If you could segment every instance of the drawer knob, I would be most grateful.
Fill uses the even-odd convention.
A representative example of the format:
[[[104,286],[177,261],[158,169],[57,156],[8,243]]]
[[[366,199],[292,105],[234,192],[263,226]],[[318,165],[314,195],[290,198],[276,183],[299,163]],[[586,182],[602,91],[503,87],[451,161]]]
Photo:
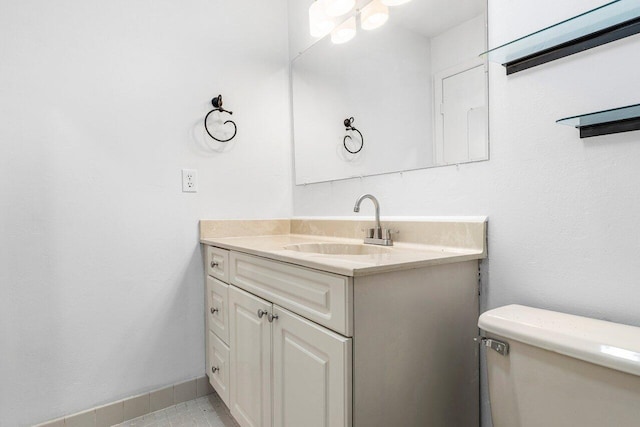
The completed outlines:
[[[215,261],[211,261],[210,265],[212,269],[213,268],[214,268],[219,265],[219,263]]]
[[[276,314],[268,314],[268,320],[271,324],[274,320],[278,319],[278,315]]]
[[[219,310],[220,309],[211,307],[210,310],[211,314],[214,314],[219,311]]]
[[[264,310],[260,309],[258,309],[257,314],[259,318],[262,318],[263,316],[268,314],[268,312]]]
[[[218,370],[219,372],[219,367],[212,367],[211,369],[213,374],[215,374]]]

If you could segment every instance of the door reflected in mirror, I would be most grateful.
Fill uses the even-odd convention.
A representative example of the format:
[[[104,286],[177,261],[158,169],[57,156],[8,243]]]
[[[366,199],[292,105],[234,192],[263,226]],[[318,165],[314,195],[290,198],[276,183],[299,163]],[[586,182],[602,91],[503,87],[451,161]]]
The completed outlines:
[[[296,185],[470,162],[488,159],[488,95],[487,66],[480,54],[486,50],[486,2],[474,0],[420,0],[389,8],[389,18],[385,25],[370,31],[362,30],[358,16],[357,35],[345,44],[333,44],[330,35],[316,41],[308,36],[308,11],[311,1],[289,0],[290,44],[294,51],[302,51],[292,59],[291,71]],[[369,2],[364,0],[357,3],[360,9]],[[350,127],[345,125],[352,118]]]

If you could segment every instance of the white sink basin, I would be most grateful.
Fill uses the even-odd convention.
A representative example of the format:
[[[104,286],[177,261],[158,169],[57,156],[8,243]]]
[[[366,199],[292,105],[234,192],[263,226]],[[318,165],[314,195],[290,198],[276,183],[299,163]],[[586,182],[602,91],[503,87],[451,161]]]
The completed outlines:
[[[302,244],[295,244],[284,246],[284,249],[289,250],[306,253],[313,253],[327,255],[363,255],[382,254],[391,252],[391,249],[387,247],[358,244],[336,243],[304,243]]]

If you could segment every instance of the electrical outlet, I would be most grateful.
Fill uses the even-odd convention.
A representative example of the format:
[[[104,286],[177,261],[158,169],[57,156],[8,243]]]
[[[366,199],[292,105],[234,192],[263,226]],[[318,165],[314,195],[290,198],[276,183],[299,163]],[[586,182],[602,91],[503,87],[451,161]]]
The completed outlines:
[[[191,169],[182,169],[182,192],[198,192],[197,170]]]

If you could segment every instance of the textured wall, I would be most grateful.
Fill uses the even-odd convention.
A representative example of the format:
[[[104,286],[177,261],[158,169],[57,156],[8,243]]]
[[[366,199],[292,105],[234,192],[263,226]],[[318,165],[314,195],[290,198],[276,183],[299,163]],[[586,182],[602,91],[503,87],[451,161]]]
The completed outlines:
[[[203,272],[198,237],[199,218],[287,217],[291,210],[290,140],[288,118],[288,79],[287,14],[285,1],[217,0],[56,1],[30,0],[0,2],[0,339],[0,426],[24,426],[204,374]],[[209,99],[221,92],[239,127],[238,137],[221,154],[219,145],[206,145],[201,120],[210,108]],[[199,170],[200,193],[181,193],[181,167]]]

